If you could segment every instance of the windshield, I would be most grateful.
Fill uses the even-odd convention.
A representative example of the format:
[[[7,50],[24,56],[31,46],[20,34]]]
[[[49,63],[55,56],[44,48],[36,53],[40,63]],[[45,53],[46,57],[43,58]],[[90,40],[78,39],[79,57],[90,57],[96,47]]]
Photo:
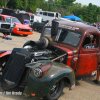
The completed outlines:
[[[10,23],[11,23],[11,17],[6,17],[6,21]]]
[[[51,27],[48,27],[44,29],[43,32],[42,36],[49,35],[51,38]]]
[[[12,22],[16,22],[21,24],[21,22],[16,18],[12,18]]]
[[[12,18],[12,22],[15,23],[13,22],[22,23],[16,18]],[[11,23],[11,17],[6,17],[6,21],[10,23]]]
[[[75,31],[64,29],[60,29],[59,27],[58,31],[55,41],[56,42],[64,43],[65,44],[69,45],[74,46],[74,47],[78,45],[81,38],[81,33]],[[51,38],[51,27],[45,27],[41,35],[41,37],[47,35],[49,35]]]
[[[56,41],[58,42],[67,44],[73,46],[77,46],[80,40],[81,36],[81,34],[75,31],[65,30],[67,29],[62,29],[60,33],[60,34],[57,35]]]

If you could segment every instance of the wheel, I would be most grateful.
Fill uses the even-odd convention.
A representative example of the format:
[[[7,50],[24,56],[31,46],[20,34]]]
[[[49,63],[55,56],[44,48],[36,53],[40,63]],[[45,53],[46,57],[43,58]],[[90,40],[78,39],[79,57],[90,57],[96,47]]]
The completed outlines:
[[[29,35],[24,35],[22,36],[27,37]]]
[[[64,81],[62,80],[61,80],[55,84],[46,96],[43,97],[43,100],[57,100],[60,96],[63,90],[64,85]]]
[[[12,31],[11,35],[15,35]]]

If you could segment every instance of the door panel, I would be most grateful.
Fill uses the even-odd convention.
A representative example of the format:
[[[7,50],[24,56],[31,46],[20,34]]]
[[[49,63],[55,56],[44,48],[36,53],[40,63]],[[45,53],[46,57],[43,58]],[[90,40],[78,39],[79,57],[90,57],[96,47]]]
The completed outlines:
[[[91,74],[91,72],[96,70],[97,68],[97,63],[98,65],[97,60],[97,56],[95,55],[97,55],[99,51],[95,52],[94,50],[95,53],[91,53],[93,52],[85,54],[83,53],[79,54],[79,57],[76,71],[76,75],[82,75],[80,76],[87,75]]]
[[[97,70],[98,60],[97,56],[99,53],[99,35],[95,34],[91,34],[85,37],[80,49],[79,57],[76,69],[76,76],[82,76],[91,74],[93,70],[94,71]]]

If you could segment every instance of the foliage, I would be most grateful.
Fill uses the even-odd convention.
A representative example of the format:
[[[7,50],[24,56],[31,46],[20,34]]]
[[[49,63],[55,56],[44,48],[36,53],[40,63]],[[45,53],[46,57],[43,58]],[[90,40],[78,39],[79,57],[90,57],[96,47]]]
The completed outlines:
[[[48,11],[52,11],[61,13],[62,16],[72,15],[73,14],[81,18],[83,21],[93,23],[99,21],[100,21],[100,7],[92,4],[93,3],[89,3],[89,5],[83,5],[80,3],[75,3],[73,2],[77,0],[0,0],[0,8],[6,7],[11,9],[15,9],[26,10],[26,11],[36,13],[36,8],[41,8],[43,10]]]
[[[10,0],[0,0],[0,7],[4,7],[3,8],[5,7],[6,9],[6,6],[9,1]]]
[[[75,0],[61,0],[61,5],[62,3],[63,8],[67,9],[68,6],[71,6],[74,1],[77,1]]]

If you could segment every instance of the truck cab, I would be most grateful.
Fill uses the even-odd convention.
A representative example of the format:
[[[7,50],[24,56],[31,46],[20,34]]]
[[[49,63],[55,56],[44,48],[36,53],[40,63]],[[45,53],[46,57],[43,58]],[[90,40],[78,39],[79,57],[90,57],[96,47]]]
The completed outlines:
[[[99,58],[100,54],[100,35],[99,31],[96,27],[90,26],[80,22],[70,21],[61,20],[57,20],[54,22],[58,24],[58,25],[51,23],[47,23],[44,28],[42,33],[41,37],[47,35],[48,35],[52,38],[54,42],[53,44],[57,47],[67,52],[68,54],[68,55],[65,62],[63,63],[69,66],[74,70],[77,79],[78,78],[82,78],[86,76],[90,76],[92,73],[96,72],[98,65],[98,64],[100,61],[98,58]]]

